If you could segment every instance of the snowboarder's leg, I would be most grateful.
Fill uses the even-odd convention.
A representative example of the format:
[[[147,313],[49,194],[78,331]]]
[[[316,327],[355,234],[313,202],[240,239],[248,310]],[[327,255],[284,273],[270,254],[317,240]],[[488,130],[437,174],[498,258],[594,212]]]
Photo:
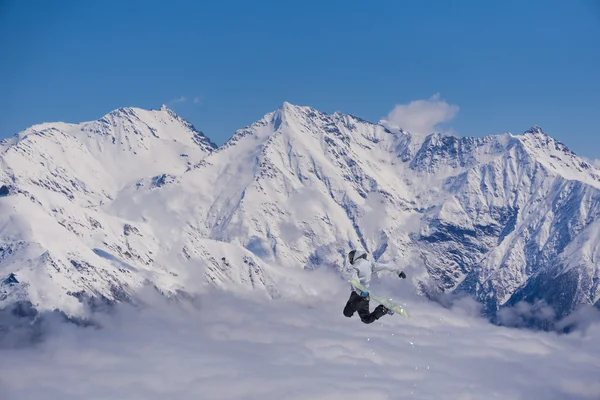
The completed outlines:
[[[360,297],[355,291],[351,291],[350,296],[343,311],[343,314],[347,317],[351,317],[357,309],[357,302],[360,298]]]
[[[360,299],[363,300],[359,304],[357,310],[362,322],[366,324],[369,324],[377,320],[387,313],[387,309],[382,305],[378,305],[371,314],[369,311],[369,300],[365,299]]]

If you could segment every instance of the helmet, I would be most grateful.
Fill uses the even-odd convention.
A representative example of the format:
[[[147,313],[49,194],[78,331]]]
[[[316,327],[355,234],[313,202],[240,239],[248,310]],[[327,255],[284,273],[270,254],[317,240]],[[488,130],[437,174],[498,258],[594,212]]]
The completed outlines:
[[[355,261],[361,258],[367,259],[367,253],[361,250],[358,250],[354,249],[348,253],[348,257],[350,264],[354,264]]]

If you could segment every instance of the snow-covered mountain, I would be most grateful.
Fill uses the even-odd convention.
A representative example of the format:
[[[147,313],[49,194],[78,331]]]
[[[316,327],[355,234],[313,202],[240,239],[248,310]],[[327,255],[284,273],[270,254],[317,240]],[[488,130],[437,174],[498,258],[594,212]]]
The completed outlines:
[[[112,215],[105,210],[131,189],[151,192],[184,173],[214,151],[216,146],[200,132],[164,106],[156,112],[130,108],[115,110],[97,121],[77,125],[58,123],[37,125],[2,143],[0,179],[6,193],[0,200],[0,283],[0,307],[16,302],[30,302],[36,310],[51,310],[57,308],[72,316],[85,314],[84,300],[98,299],[112,301],[126,299],[138,288],[146,284],[152,284],[165,293],[193,292],[195,288],[184,287],[190,276],[202,275],[209,281],[251,282],[255,285],[269,285],[262,273],[263,263],[244,249],[191,234],[184,226],[176,227],[169,223],[154,225]],[[171,243],[179,241],[178,256],[171,257]],[[1,277],[12,273],[10,281]]]
[[[427,136],[413,135],[383,120],[376,124],[339,112],[329,115],[313,109],[287,104],[237,133],[219,148],[165,106],[158,111],[121,108],[98,121],[76,125],[58,123],[35,126],[1,143],[0,198],[0,281],[0,308],[16,301],[30,301],[37,310],[59,308],[72,316],[84,312],[82,298],[124,299],[148,282],[168,294],[195,293],[199,281],[220,284],[244,284],[276,297],[280,281],[297,269],[327,266],[344,269],[345,256],[352,247],[362,246],[380,260],[392,260],[407,269],[421,292],[433,297],[442,292],[469,293],[485,304],[488,315],[494,315],[501,306],[542,300],[562,317],[581,304],[600,304],[600,269],[595,265],[599,247],[600,171],[534,126],[522,135],[507,134],[480,138],[459,138],[435,133]]]

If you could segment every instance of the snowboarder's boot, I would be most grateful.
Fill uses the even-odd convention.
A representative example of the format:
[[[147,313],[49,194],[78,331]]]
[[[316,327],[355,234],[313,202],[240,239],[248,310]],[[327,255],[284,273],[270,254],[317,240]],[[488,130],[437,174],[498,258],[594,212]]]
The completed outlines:
[[[394,311],[386,307],[382,304],[380,304],[375,308],[374,313],[375,313],[380,316],[382,316],[386,314],[393,315],[394,313]]]

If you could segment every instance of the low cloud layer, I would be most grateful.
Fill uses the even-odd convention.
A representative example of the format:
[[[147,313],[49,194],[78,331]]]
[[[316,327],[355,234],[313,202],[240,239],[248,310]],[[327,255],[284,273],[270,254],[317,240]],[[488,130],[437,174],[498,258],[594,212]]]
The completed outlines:
[[[371,325],[362,324],[357,316],[346,318],[341,313],[349,292],[347,284],[334,276],[316,271],[308,274],[313,282],[314,295],[299,291],[271,302],[253,294],[235,295],[213,290],[194,303],[175,304],[150,296],[146,301],[150,306],[140,310],[124,305],[101,320],[103,328],[83,328],[56,322],[46,325],[48,335],[42,343],[33,347],[17,349],[0,348],[0,391],[5,399],[78,399],[82,398],[157,399],[356,399],[542,399],[600,399],[598,376],[600,369],[600,324],[591,324],[584,333],[565,335],[495,327],[463,309],[450,310],[413,295],[405,280],[374,282],[371,288],[405,303],[412,317],[386,316]]]
[[[388,115],[386,120],[409,132],[426,135],[440,129],[440,124],[446,123],[452,120],[459,112],[459,107],[440,99],[440,94],[438,93],[425,100],[416,100],[406,104],[397,105]]]

